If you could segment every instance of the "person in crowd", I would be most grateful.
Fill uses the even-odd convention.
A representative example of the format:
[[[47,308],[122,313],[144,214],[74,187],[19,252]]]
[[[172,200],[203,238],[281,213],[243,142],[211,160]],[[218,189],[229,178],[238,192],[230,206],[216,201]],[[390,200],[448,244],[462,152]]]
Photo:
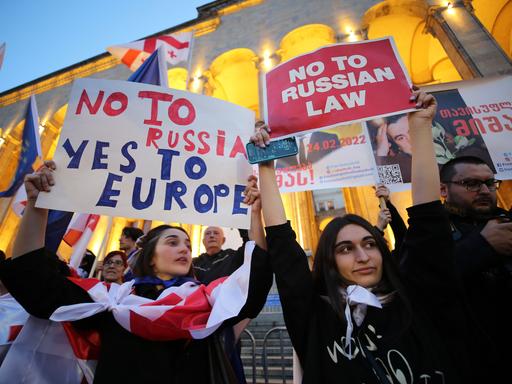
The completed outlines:
[[[463,283],[465,292],[470,306],[479,326],[492,342],[497,351],[503,365],[508,364],[512,342],[512,316],[510,310],[504,310],[503,305],[511,301],[512,293],[512,213],[497,206],[497,192],[501,181],[496,180],[490,166],[480,158],[467,156],[454,159],[443,165],[440,172],[441,178],[441,195],[445,202],[444,206],[448,212],[455,246],[455,261]]]
[[[303,383],[452,383],[478,382],[479,367],[470,365],[470,357],[466,342],[471,331],[453,266],[452,240],[448,218],[441,204],[436,186],[439,176],[432,140],[431,123],[436,111],[436,102],[433,96],[415,90],[412,97],[419,109],[408,115],[413,156],[412,193],[414,207],[409,208],[409,229],[399,252],[407,254],[399,269],[378,230],[363,218],[350,214],[333,219],[325,228],[319,240],[311,275],[304,252],[295,239],[295,234],[287,221],[275,178],[273,163],[260,164],[259,169],[261,198],[271,265],[275,274],[286,325],[293,345],[303,369]],[[251,140],[257,145],[265,146],[269,137],[264,123],[257,123],[257,132]]]
[[[140,228],[127,226],[123,228],[121,235],[119,239],[119,249],[124,252],[127,256],[129,265],[134,266],[136,261],[134,257],[137,251],[137,247],[136,243],[139,238],[145,234]]]
[[[384,235],[384,230],[388,224],[391,226],[395,240],[395,244],[392,253],[398,257],[399,255],[399,248],[403,241],[407,232],[407,228],[396,207],[392,203],[390,199],[390,190],[385,184],[378,184],[375,189],[375,196],[382,202],[383,198],[384,204],[381,203],[378,217],[376,227],[380,232],[383,237]]]
[[[226,240],[222,227],[210,226],[204,230],[202,242],[205,248],[205,252],[193,259],[193,266],[195,275],[197,279],[204,283],[209,283],[215,279],[229,275],[237,269],[243,262],[244,247],[246,242],[249,241],[249,235],[247,230],[239,230],[243,243],[236,251],[230,248],[226,249],[222,248]],[[254,214],[260,215],[260,211]]]
[[[77,271],[78,275],[83,278],[88,278],[95,261],[96,257],[94,253],[91,250],[87,249],[86,250],[83,257],[79,267]]]
[[[249,231],[238,229],[243,242],[241,246],[236,250],[222,248],[226,240],[223,229],[217,226],[210,226],[205,229],[202,241],[206,251],[198,257],[193,259],[194,274],[199,281],[207,284],[219,278],[231,275],[234,271],[242,265],[244,256],[245,245],[249,239],[260,238],[264,238],[264,234],[263,225],[261,217],[261,203],[257,200],[251,207],[251,226]],[[249,323],[249,319],[244,319],[233,327],[226,327],[222,335],[224,339],[224,347],[227,354],[234,369],[239,383],[245,383],[246,381],[241,358],[241,348],[240,335]],[[250,180],[254,182],[256,178],[251,176]]]
[[[82,316],[74,315],[79,320],[72,323],[77,327],[99,332],[100,347],[94,382],[99,383],[121,382],[126,383],[226,383],[237,382],[215,333],[201,339],[191,339],[191,332],[199,332],[197,327],[209,317],[211,305],[216,305],[206,295],[212,288],[201,286],[192,278],[190,237],[183,228],[166,225],[158,226],[147,233],[142,240],[134,271],[136,279],[114,290],[104,291],[105,295],[127,295],[127,304],[117,305],[117,299],[111,297],[106,304],[88,288],[90,281],[82,282],[64,277],[57,269],[44,248],[44,236],[48,210],[35,207],[35,200],[41,191],[48,192],[54,184],[53,172],[56,163],[48,160],[41,169],[25,177],[25,186],[27,193],[27,203],[13,249],[13,258],[0,264],[0,277],[11,293],[29,313],[37,317],[69,320],[75,304],[97,308],[89,312],[79,311]],[[242,319],[255,317],[263,306],[272,282],[272,274],[268,264],[264,239],[255,239],[256,243],[249,263],[244,265],[246,274],[249,269],[251,275],[230,281],[246,285],[247,295],[245,304],[240,301],[240,312],[226,315],[228,327]],[[179,304],[175,311],[165,311],[165,326],[160,323],[162,316],[138,318],[137,313],[129,312],[130,328],[120,316],[125,306],[134,301],[145,304],[139,307],[141,311],[157,298],[161,298],[163,304],[172,306]],[[247,185],[245,203],[251,205],[259,198],[256,182],[252,179]],[[176,302],[176,295],[171,293],[173,288],[181,295],[194,295],[193,305],[182,308],[181,298]],[[222,291],[217,291],[220,296],[215,299],[229,311],[235,298],[230,295],[230,306],[222,303]],[[96,284],[93,288],[102,290],[103,284]],[[196,305],[200,297],[205,305]],[[128,289],[133,286],[135,291],[134,296]]]
[[[102,276],[102,280],[108,283],[112,283],[123,284],[123,271],[128,267],[127,261],[127,257],[125,253],[121,251],[110,251],[105,257],[103,261]]]

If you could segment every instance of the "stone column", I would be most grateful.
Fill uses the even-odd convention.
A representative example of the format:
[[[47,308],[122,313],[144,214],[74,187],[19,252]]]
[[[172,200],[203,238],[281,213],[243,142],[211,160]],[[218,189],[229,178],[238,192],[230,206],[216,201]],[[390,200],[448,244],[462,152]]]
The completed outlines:
[[[446,6],[444,1],[434,0],[426,0],[429,7],[429,15],[427,21],[427,27],[430,33],[437,37],[463,79],[468,79],[512,73],[512,62],[494,39],[475,16],[469,1],[453,1],[451,7]]]

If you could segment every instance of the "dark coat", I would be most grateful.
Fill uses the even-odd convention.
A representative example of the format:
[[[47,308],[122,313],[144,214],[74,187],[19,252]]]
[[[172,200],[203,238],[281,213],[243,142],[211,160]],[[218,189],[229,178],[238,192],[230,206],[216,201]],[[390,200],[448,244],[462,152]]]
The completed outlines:
[[[72,323],[77,327],[98,330],[101,342],[100,353],[94,383],[218,383],[213,378],[219,379],[219,358],[222,358],[222,350],[214,336],[199,340],[154,341],[146,340],[129,332],[119,325],[110,312],[103,312],[89,318]],[[44,249],[39,249],[12,260],[8,260],[0,264],[0,278],[13,296],[33,316],[47,319],[58,307],[92,301],[87,292],[66,278],[58,268],[53,256],[46,253]],[[238,319],[232,319],[234,323],[244,318],[257,316],[264,304],[272,282],[272,277],[265,252],[256,246],[252,259],[248,301],[242,310]],[[142,285],[137,287],[136,293],[152,299],[156,298],[161,292],[153,286]]]

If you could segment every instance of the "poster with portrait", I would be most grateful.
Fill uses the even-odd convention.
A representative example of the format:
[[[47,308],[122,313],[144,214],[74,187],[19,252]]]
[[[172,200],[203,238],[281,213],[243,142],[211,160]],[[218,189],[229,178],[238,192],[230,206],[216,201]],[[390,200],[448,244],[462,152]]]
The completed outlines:
[[[466,81],[424,88],[435,96],[438,102],[438,108],[432,127],[437,163],[441,166],[453,158],[464,156],[475,156],[488,163],[498,179],[505,180],[512,179],[512,76],[496,78]],[[411,146],[406,113],[372,120],[366,123],[380,181],[386,184],[394,184],[411,183]]]
[[[290,192],[369,185],[375,183],[375,169],[370,144],[363,127],[359,122],[314,132],[296,137],[299,149],[298,155],[283,158],[276,160],[276,178],[281,192]]]

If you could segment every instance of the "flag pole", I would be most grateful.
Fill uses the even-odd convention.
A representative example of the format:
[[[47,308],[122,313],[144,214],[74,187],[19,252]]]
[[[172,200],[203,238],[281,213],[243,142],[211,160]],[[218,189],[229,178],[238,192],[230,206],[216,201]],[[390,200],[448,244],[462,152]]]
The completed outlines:
[[[113,219],[111,215],[108,218],[108,222],[106,231],[99,249],[97,257],[96,257],[92,266],[89,274],[89,278],[95,277],[94,276],[94,275],[99,259],[103,260],[104,259],[106,246],[108,235],[109,235],[112,228],[113,223]],[[100,276],[97,277],[100,278]]]
[[[189,80],[192,76],[191,72],[192,62],[192,56],[195,40],[195,30],[192,30],[192,37],[190,41],[190,47],[188,55],[187,64],[187,70],[186,85],[185,90],[189,91],[188,90],[189,84]]]
[[[166,88],[169,88],[168,79],[168,72],[167,74],[168,69],[167,60],[166,60],[164,51],[161,45],[157,49],[158,64],[159,70],[160,82],[160,86],[162,86]]]

